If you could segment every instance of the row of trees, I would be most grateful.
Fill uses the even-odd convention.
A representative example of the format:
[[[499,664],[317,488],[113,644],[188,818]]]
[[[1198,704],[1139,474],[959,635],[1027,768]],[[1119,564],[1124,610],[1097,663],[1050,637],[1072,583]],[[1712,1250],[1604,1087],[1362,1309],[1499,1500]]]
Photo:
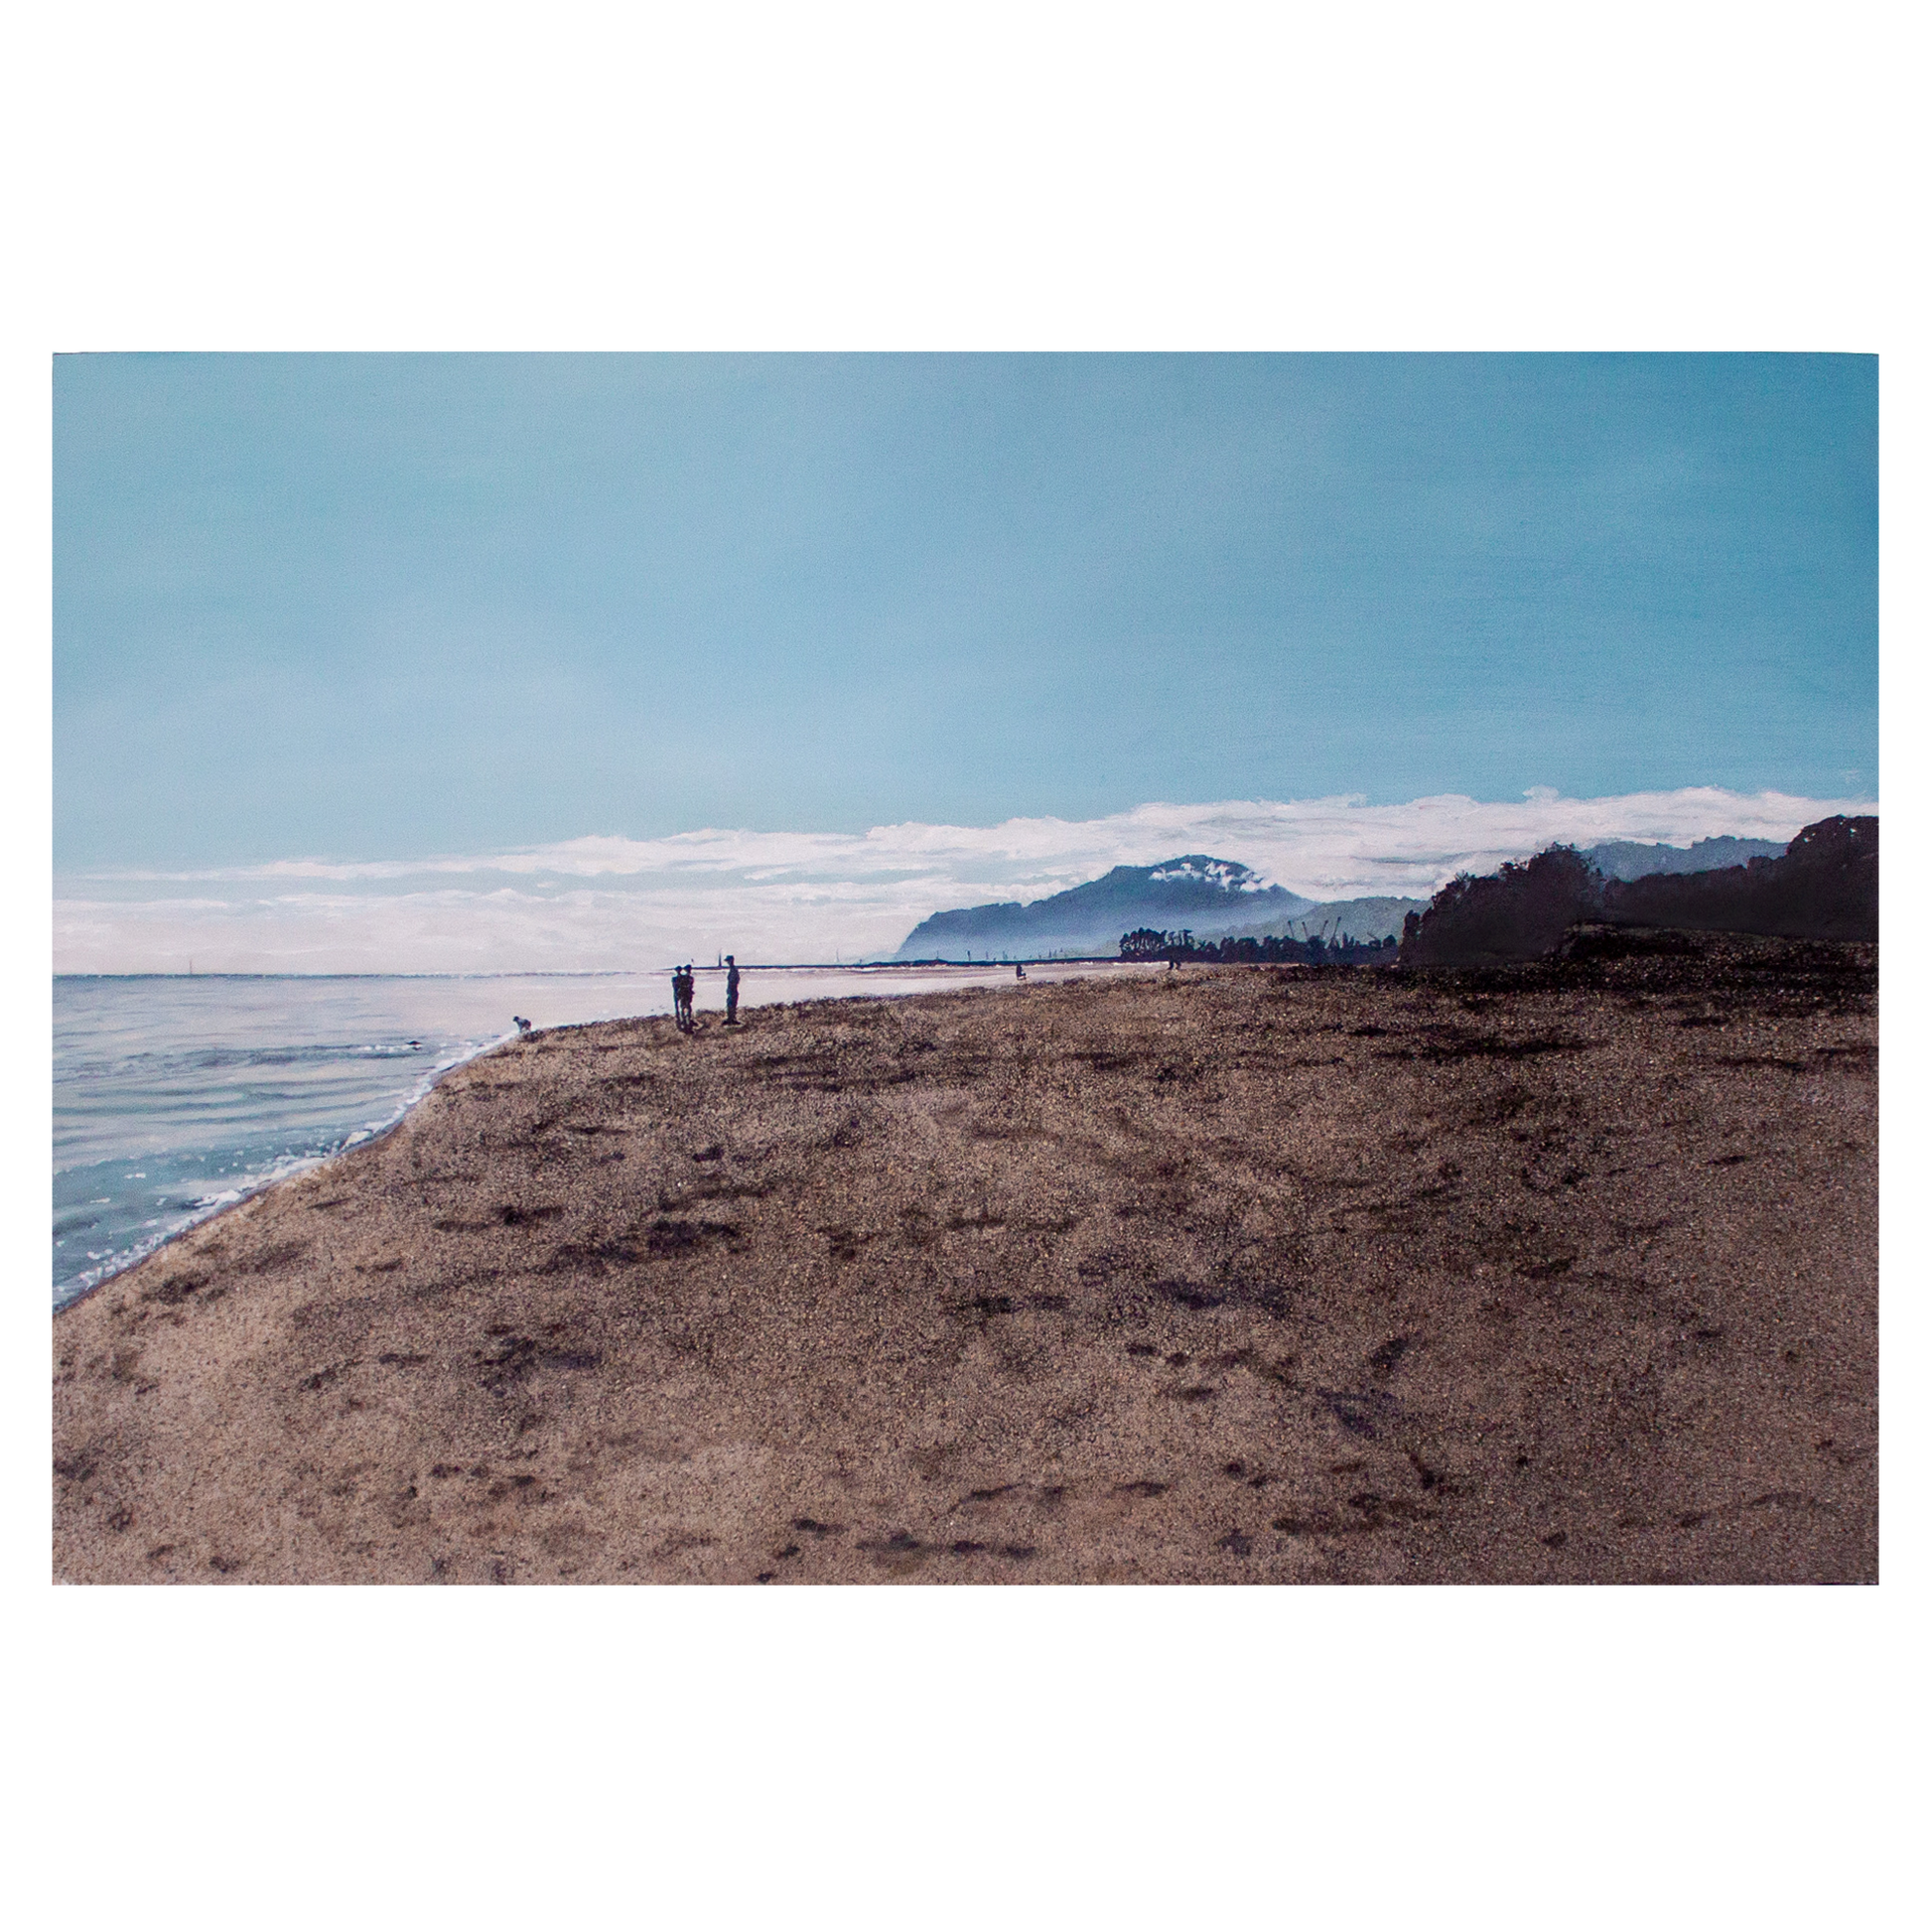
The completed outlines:
[[[1361,942],[1344,933],[1326,943],[1318,934],[1303,941],[1281,936],[1227,938],[1217,941],[1197,941],[1187,928],[1174,933],[1144,927],[1122,934],[1120,957],[1124,960],[1152,961],[1162,959],[1174,963],[1263,964],[1384,964],[1395,956],[1396,942],[1392,936]]]

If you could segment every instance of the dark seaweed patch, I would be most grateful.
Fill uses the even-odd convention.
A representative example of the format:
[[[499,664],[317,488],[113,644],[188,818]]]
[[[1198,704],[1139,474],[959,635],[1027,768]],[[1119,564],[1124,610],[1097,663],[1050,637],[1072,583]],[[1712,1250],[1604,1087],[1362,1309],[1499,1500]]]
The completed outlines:
[[[1203,1286],[1183,1281],[1162,1281],[1154,1284],[1155,1292],[1181,1307],[1195,1311],[1206,1310],[1222,1306],[1226,1298]]]
[[[1372,1441],[1377,1435],[1376,1423],[1389,1424],[1400,1410],[1394,1398],[1380,1391],[1355,1392],[1318,1389],[1314,1393],[1335,1419],[1348,1433]]]
[[[191,1298],[206,1284],[207,1277],[190,1275],[172,1279],[147,1292],[142,1298],[144,1302],[177,1307]]]
[[[646,1230],[645,1246],[647,1255],[654,1260],[671,1258],[721,1245],[735,1247],[743,1242],[742,1230],[736,1224],[707,1220],[677,1220],[660,1216],[652,1221]]]
[[[585,1262],[595,1261],[610,1265],[627,1266],[642,1262],[647,1257],[636,1247],[624,1239],[583,1244],[567,1243],[560,1245],[539,1272],[547,1274],[572,1271]]]
[[[497,1222],[505,1227],[532,1224],[553,1218],[563,1212],[562,1206],[553,1204],[526,1207],[513,1203],[502,1203],[497,1210]]]
[[[269,1273],[291,1262],[304,1258],[310,1251],[312,1244],[304,1241],[295,1241],[270,1246],[254,1256],[248,1265],[251,1271],[257,1273]]]
[[[1541,1259],[1526,1261],[1518,1265],[1515,1272],[1522,1277],[1534,1281],[1554,1280],[1569,1272],[1575,1264],[1576,1256],[1559,1254]]]
[[[480,1354],[476,1359],[482,1371],[481,1381],[485,1388],[495,1391],[526,1376],[533,1366],[538,1344],[531,1337],[506,1335],[499,1338],[494,1352]]]
[[[856,1548],[869,1553],[895,1557],[921,1557],[932,1554],[931,1547],[923,1544],[905,1530],[897,1530],[885,1540],[861,1540]]]
[[[1373,1351],[1369,1358],[1369,1365],[1376,1380],[1386,1380],[1391,1375],[1411,1344],[1411,1338],[1405,1334],[1390,1339]]]

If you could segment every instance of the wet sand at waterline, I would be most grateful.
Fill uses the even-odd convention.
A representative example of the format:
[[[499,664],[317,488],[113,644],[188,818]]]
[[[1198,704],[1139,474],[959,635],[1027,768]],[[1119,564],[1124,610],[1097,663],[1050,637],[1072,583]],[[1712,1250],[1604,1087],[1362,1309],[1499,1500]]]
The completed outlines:
[[[758,1010],[686,1037],[666,1018],[560,1029],[499,1048],[452,1073],[390,1134],[197,1228],[54,1318],[55,1576],[70,1582],[1873,1582],[1877,1574],[1875,948],[1590,935],[1564,964],[1466,974],[1238,968]]]

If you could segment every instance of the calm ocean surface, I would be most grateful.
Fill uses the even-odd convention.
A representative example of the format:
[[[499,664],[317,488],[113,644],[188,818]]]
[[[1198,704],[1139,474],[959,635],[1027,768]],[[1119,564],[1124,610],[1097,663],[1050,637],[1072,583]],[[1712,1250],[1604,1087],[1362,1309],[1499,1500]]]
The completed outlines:
[[[671,1011],[667,974],[499,977],[58,977],[54,983],[54,1114],[53,1300],[59,1308],[182,1230],[274,1179],[299,1172],[391,1126],[441,1073],[514,1034],[514,1014],[545,1027]],[[744,974],[743,1005],[1013,984],[1010,968],[756,968]],[[704,968],[697,979],[699,1012],[723,1009],[723,973]],[[1053,979],[1082,969],[1041,967],[1033,976]]]

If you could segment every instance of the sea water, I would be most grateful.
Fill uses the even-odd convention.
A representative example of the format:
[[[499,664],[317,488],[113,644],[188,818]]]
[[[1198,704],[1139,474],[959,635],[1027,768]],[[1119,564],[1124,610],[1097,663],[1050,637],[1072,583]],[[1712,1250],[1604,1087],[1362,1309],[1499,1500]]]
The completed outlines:
[[[57,977],[54,983],[53,1298],[62,1307],[188,1227],[276,1179],[305,1170],[392,1126],[443,1072],[515,1034],[516,1015],[541,1028],[671,1011],[668,975],[659,973],[458,977],[265,976]],[[743,1005],[1014,984],[1011,968],[750,968],[740,990]],[[698,974],[698,1010],[723,1008],[724,974],[708,968]],[[1080,968],[1035,968],[1035,977],[1061,977]]]

